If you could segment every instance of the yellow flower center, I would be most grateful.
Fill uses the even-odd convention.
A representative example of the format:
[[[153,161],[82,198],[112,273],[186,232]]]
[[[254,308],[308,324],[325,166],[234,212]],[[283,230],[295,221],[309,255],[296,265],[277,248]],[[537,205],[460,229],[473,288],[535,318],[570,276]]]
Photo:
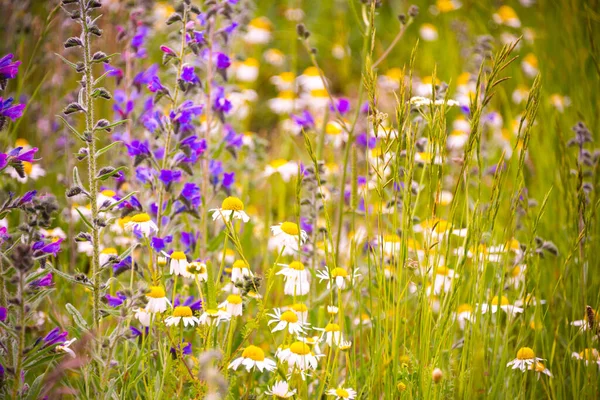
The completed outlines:
[[[233,264],[232,268],[242,269],[246,268],[246,269],[248,268],[248,264],[245,261],[241,260],[236,260]]]
[[[595,349],[590,348],[586,348],[578,355],[585,360],[596,360],[599,358],[599,354],[597,350]]]
[[[386,72],[385,76],[395,81],[400,81],[403,77],[403,71],[399,68],[391,68]]]
[[[491,302],[492,305],[498,305],[503,306],[510,305],[510,303],[506,296],[502,296],[499,298],[498,296],[494,296]]]
[[[315,89],[310,92],[311,97],[322,98],[326,98],[329,96],[327,90],[325,89]]]
[[[246,347],[243,352],[242,355],[243,358],[248,358],[254,361],[264,361],[265,358],[264,351],[260,348],[256,346],[252,345]]]
[[[533,350],[531,348],[527,347],[523,347],[518,350],[517,355],[517,359],[522,360],[528,360],[533,359],[535,358],[535,354]]]
[[[137,223],[141,223],[150,221],[150,216],[146,213],[141,213],[136,215],[131,218],[131,221]]]
[[[296,303],[291,306],[291,309],[297,312],[304,312],[308,311],[308,307],[303,303]]]
[[[280,229],[286,234],[295,236],[299,235],[299,228],[297,224],[292,222],[284,222],[280,225]]]
[[[32,171],[33,167],[32,163],[24,161],[22,163],[24,170],[24,171],[26,175],[30,175]]]
[[[241,304],[242,302],[242,300],[240,296],[235,294],[232,294],[227,297],[227,302],[231,304]]]
[[[104,254],[108,254],[111,255],[116,254],[114,255],[118,254],[117,250],[115,248],[109,247],[110,248],[106,248],[100,253]]]
[[[339,332],[341,329],[339,325],[334,323],[330,323],[325,327],[325,331],[328,332]]]
[[[347,277],[348,275],[347,271],[343,268],[339,267],[337,267],[333,269],[331,273],[331,276],[335,278],[336,277]]]
[[[457,314],[458,312],[459,314],[465,312],[472,312],[473,310],[473,308],[468,304],[463,304],[459,306],[457,310]]]
[[[268,18],[263,17],[259,17],[252,20],[251,20],[249,24],[251,27],[263,30],[268,30],[269,32],[272,28],[272,25]]]
[[[290,345],[290,351],[295,354],[300,355],[306,355],[310,353],[310,349],[308,345],[302,342],[298,341],[296,341]]]
[[[187,306],[176,306],[173,312],[173,316],[176,317],[191,317],[193,314],[191,308]]]
[[[25,139],[21,138],[18,138],[15,142],[15,147],[25,147],[29,146],[29,142]]]
[[[500,17],[502,21],[506,21],[517,18],[517,15],[513,8],[510,7],[505,5],[505,6],[500,7],[497,12]]]
[[[116,192],[112,190],[107,189],[102,191],[101,190],[101,194],[108,197],[114,197],[116,194]]]
[[[336,396],[343,398],[348,398],[349,396],[349,395],[348,391],[342,388],[338,388],[335,390]]]
[[[284,159],[277,159],[273,160],[268,164],[272,167],[276,169],[285,165],[288,161]]]
[[[163,288],[159,286],[152,286],[150,287],[150,291],[147,295],[148,297],[153,298],[164,298],[166,295],[164,288]]]
[[[239,198],[230,196],[223,200],[221,208],[224,210],[231,211],[243,211],[244,209],[244,204]]]
[[[383,240],[384,242],[393,243],[400,243],[401,239],[399,235],[395,234],[386,234],[385,236],[384,234]]]
[[[538,60],[536,56],[533,54],[531,53],[526,56],[525,55],[524,61],[534,68],[537,68],[538,66]]]
[[[304,270],[305,268],[304,264],[298,261],[292,261],[288,266],[288,268],[300,271]]]
[[[118,219],[117,222],[121,228],[122,229],[124,229],[125,224],[126,224],[131,221],[131,217],[127,216],[126,217]]]
[[[186,260],[186,256],[184,252],[179,251],[175,251],[171,254],[171,258],[177,260]]]
[[[283,312],[280,317],[280,320],[290,323],[294,323],[298,322],[298,318],[297,314],[294,311],[288,310],[284,312]]]
[[[242,63],[245,65],[251,67],[258,67],[259,65],[259,61],[254,58],[248,58]]]
[[[188,265],[187,270],[189,272],[193,274],[198,274],[205,273],[206,271],[206,267],[203,263],[197,262],[193,262]]]
[[[218,315],[218,310],[214,309],[206,309],[205,313],[210,317],[217,317]]]
[[[539,362],[537,362],[534,367],[536,372],[543,372],[545,369],[545,365],[543,363]]]
[[[287,83],[291,83],[294,81],[295,77],[295,75],[291,72],[284,72],[280,74],[279,77],[282,81]]]
[[[308,76],[314,77],[319,76],[319,71],[316,67],[312,66],[305,69],[303,75]]]
[[[450,270],[448,267],[444,266],[438,266],[436,270],[437,275],[441,275],[445,276],[449,274]]]
[[[278,98],[286,100],[291,100],[295,98],[296,96],[294,92],[290,90],[283,90],[278,94]]]
[[[521,271],[521,270],[520,266],[516,266],[512,269],[511,274],[511,276],[514,278],[518,277],[520,275]]]
[[[338,135],[342,133],[342,128],[338,123],[334,122],[328,122],[326,126],[326,133],[330,135]]]

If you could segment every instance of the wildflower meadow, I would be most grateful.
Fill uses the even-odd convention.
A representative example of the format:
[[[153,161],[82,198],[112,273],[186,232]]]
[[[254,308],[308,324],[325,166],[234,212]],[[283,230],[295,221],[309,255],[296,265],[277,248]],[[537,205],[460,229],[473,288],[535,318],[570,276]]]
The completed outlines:
[[[0,399],[600,399],[600,163],[600,0],[0,0],[2,42],[0,46]]]

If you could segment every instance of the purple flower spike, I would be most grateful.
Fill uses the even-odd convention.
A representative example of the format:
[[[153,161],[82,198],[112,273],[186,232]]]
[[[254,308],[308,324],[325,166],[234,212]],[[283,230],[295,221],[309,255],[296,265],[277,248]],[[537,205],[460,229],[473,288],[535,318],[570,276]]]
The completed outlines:
[[[48,273],[48,274],[39,279],[35,280],[30,283],[31,286],[40,288],[42,287],[46,287],[54,285],[53,281],[53,277],[52,273]]]
[[[105,295],[105,300],[106,298],[107,304],[111,307],[117,307],[123,304],[127,297],[123,294],[121,292],[117,292],[115,297],[108,294]]]
[[[7,317],[7,308],[3,307],[0,307],[0,321],[2,322],[6,321]]]
[[[18,73],[18,69],[21,63],[20,61],[11,62],[14,56],[13,54],[8,54],[0,58],[0,79],[4,80],[9,79],[14,79]]]

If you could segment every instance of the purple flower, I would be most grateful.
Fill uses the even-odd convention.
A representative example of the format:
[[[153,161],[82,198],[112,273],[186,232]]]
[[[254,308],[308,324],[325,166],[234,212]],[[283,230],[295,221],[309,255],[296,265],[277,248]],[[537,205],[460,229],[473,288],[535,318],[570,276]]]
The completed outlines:
[[[21,117],[25,108],[25,104],[20,104],[12,105],[13,101],[12,96],[5,100],[0,96],[0,118],[4,117],[5,118],[9,118],[13,121]]]
[[[108,294],[104,295],[107,303],[110,307],[117,307],[123,304],[127,297],[123,294],[121,292],[117,292],[115,297]]]
[[[227,189],[230,189],[233,184],[234,184],[235,180],[235,173],[233,172],[229,173],[224,173],[223,176],[223,183],[222,181],[223,186]]]
[[[218,70],[219,69],[227,69],[231,64],[230,58],[226,55],[223,53],[217,53],[213,56],[214,58],[214,62]]]
[[[0,321],[2,322],[6,321],[7,317],[7,308],[3,307],[0,307]]]
[[[18,68],[22,61],[11,62],[14,56],[13,54],[8,54],[0,58],[0,79],[3,80],[10,79],[14,79],[18,73]],[[4,84],[1,85],[4,87]]]
[[[308,235],[312,234],[313,230],[313,226],[310,222],[308,218],[304,217],[301,217],[300,221],[301,229],[307,232]]]
[[[159,179],[166,185],[168,185],[174,182],[178,182],[180,179],[182,175],[181,171],[175,170],[168,170],[164,169],[160,171]]]
[[[135,35],[132,37],[131,44],[132,48],[136,50],[135,56],[138,58],[142,58],[146,56],[146,51],[143,47],[144,43],[149,32],[149,27],[142,25],[137,28]]]
[[[171,243],[173,239],[173,236],[169,235],[164,238],[157,237],[153,237],[151,240],[151,245],[154,250],[158,252],[159,252],[165,249],[167,244]]]
[[[117,275],[123,272],[132,268],[132,260],[131,256],[128,256],[123,259],[117,263],[113,265],[113,271],[114,275]]]
[[[309,111],[306,110],[305,109],[301,115],[290,115],[290,116],[295,123],[301,128],[305,130],[311,129],[314,127],[315,123],[313,118]]]
[[[25,193],[26,194],[22,196],[19,202],[19,205],[22,205],[31,202],[37,193],[36,189],[32,191],[29,191]]]
[[[176,358],[181,350],[181,355],[187,355],[192,354],[192,348],[191,343],[182,341],[182,344],[177,346],[177,348],[171,347],[170,350],[172,357]],[[183,349],[182,347],[183,344]]]
[[[134,108],[134,99],[128,99],[126,93],[122,90],[115,90],[114,95],[114,99],[115,101],[113,105],[113,110],[119,114],[122,119],[126,119],[133,110]]]
[[[213,107],[215,111],[219,112],[228,113],[233,108],[232,104],[225,96],[225,91],[223,87],[216,87],[214,95],[215,95]]]
[[[143,184],[145,184],[151,181],[154,175],[156,175],[156,171],[152,168],[148,167],[140,167],[136,168],[136,179],[142,183]]]
[[[377,144],[377,140],[378,139],[373,136],[369,136],[366,132],[364,132],[356,136],[356,143],[360,146],[364,148],[369,147],[367,148],[371,149],[375,148]]]
[[[7,242],[10,238],[10,236],[6,227],[0,227],[0,245]]]
[[[159,77],[158,76],[154,76],[147,85],[147,87],[152,93],[161,92],[166,92],[166,89],[162,84]]]
[[[194,39],[195,42],[199,44],[203,44],[205,43],[204,32],[202,31],[193,31]]]
[[[104,63],[103,66],[104,66],[104,70],[107,74],[107,76],[111,77],[115,77],[117,81],[117,85],[120,82],[124,75],[122,70],[107,63]]]
[[[4,169],[8,164],[8,154],[2,153],[0,153],[0,170]]]
[[[231,126],[227,124],[224,128],[225,128],[226,132],[225,138],[224,138],[228,148],[240,148],[243,144],[243,135],[241,134],[238,135],[235,131]]]
[[[183,81],[188,82],[194,84],[198,84],[199,80],[198,76],[195,74],[194,67],[190,65],[184,65],[182,69],[181,78]]]
[[[348,99],[344,98],[340,98],[336,100],[335,108],[332,104],[330,107],[331,111],[335,111],[336,108],[338,112],[342,115],[346,114],[350,109],[350,102]]]
[[[199,237],[199,233],[189,232],[182,231],[180,237],[181,235],[181,242],[185,247],[185,251],[187,252],[192,250],[195,248],[197,241]]]
[[[202,301],[199,299],[197,300],[192,296],[187,297],[182,303],[180,296],[178,295],[177,295],[174,301],[173,307],[182,306],[187,306],[191,308],[192,310],[197,311],[201,309],[202,307]]]
[[[176,57],[177,55],[174,50],[173,50],[169,47],[165,45],[161,45],[163,46],[160,46],[160,50],[167,55],[171,57]]]
[[[64,343],[66,338],[68,334],[68,332],[64,331],[61,332],[60,328],[57,327],[53,329],[42,339],[43,341],[45,346],[56,345],[63,343]]]
[[[42,241],[35,242],[32,249],[38,253],[43,254],[52,254],[55,258],[60,250],[60,245],[63,240],[62,238],[53,242],[46,244]]]
[[[193,183],[185,183],[183,188],[181,192],[181,197],[185,199],[188,204],[193,208],[198,208],[201,204],[201,199],[200,190],[199,186]]]
[[[30,283],[31,286],[36,287],[43,287],[52,286],[53,284],[53,277],[52,273],[48,273],[48,274],[39,279],[35,280]]]
[[[134,78],[133,84],[138,86],[145,85],[149,84],[156,75],[158,71],[158,64],[152,64],[148,69],[137,74]]]
[[[22,147],[16,147],[8,153],[8,156],[13,159],[12,160],[16,161],[27,162],[33,162],[34,160],[34,155],[38,150],[38,148],[33,148],[28,150],[23,153],[21,153]]]
[[[149,147],[149,143],[147,140],[143,142],[138,140],[134,140],[130,143],[125,143],[129,156],[133,157],[138,156],[149,156],[151,155]]]

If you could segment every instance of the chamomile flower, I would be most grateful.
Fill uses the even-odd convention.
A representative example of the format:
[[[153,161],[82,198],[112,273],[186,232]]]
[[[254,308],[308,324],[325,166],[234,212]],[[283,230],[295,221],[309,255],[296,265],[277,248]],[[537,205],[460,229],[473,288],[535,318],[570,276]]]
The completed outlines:
[[[259,61],[254,58],[249,58],[244,61],[236,64],[235,67],[235,74],[238,81],[243,82],[253,82],[257,79],[259,72]]]
[[[337,315],[339,311],[339,308],[335,306],[331,305],[328,305],[326,309],[328,314],[331,315]]]
[[[250,271],[249,266],[244,260],[236,260],[233,264],[231,271],[231,278],[232,282],[239,282],[243,281],[247,277],[254,277],[253,273]]]
[[[268,322],[269,327],[272,324],[277,323],[271,330],[271,332],[275,332],[283,330],[287,328],[287,331],[291,334],[295,335],[304,334],[305,330],[309,328],[308,324],[301,321],[299,317],[295,311],[291,310],[282,311],[280,308],[275,308],[273,314],[268,314],[268,316],[273,318]]]
[[[185,277],[191,277],[189,270],[188,272],[189,262],[187,261],[187,257],[184,252],[180,251],[173,251],[169,257],[170,261],[169,263],[170,267],[170,274],[175,275],[179,275]]]
[[[275,397],[276,398],[280,398],[285,399],[293,397],[296,393],[296,389],[290,390],[289,384],[285,381],[276,381],[265,393],[266,395]]]
[[[543,359],[536,357],[534,352],[531,348],[527,347],[521,347],[517,353],[517,357],[513,360],[507,363],[507,367],[512,367],[512,369],[520,369],[523,373],[531,366],[538,362],[542,361]]]
[[[271,232],[273,233],[275,242],[278,247],[284,246],[287,248],[298,251],[300,246],[304,244],[308,238],[307,234],[304,230],[300,229],[295,222],[285,222],[278,224],[280,225],[271,226]]]
[[[282,264],[278,264],[285,267],[276,274],[285,276],[284,294],[289,295],[305,295],[310,291],[309,274],[305,268],[304,264],[298,261],[292,261],[289,265]]]
[[[349,273],[347,270],[341,267],[337,267],[329,271],[329,269],[319,270],[316,274],[320,281],[328,281],[327,286],[328,289],[332,289],[331,288],[334,283],[341,291],[345,288],[347,284],[352,284],[354,280],[360,276],[357,269]]]
[[[276,86],[279,91],[290,90],[295,90],[297,86],[296,83],[296,78],[293,72],[282,72],[281,74],[272,76],[269,81]]]
[[[594,323],[590,323],[589,321],[588,312],[592,314],[593,315],[595,320],[597,320],[598,316],[597,312],[594,310],[590,308],[585,314],[583,319],[581,320],[576,320],[571,322],[570,325],[577,327],[579,327],[581,331],[585,331],[594,328]]]
[[[516,13],[514,9],[508,6],[504,5],[499,8],[496,13],[493,14],[493,21],[500,25],[505,25],[514,28],[518,28],[521,26],[521,22]]]
[[[305,69],[302,75],[297,78],[298,83],[308,91],[326,89],[321,78],[320,71],[316,67],[312,66]]]
[[[262,372],[266,369],[268,371],[272,371],[276,369],[276,363],[272,360],[265,357],[264,351],[260,348],[251,344],[250,346],[246,347],[242,353],[242,356],[234,360],[229,364],[228,368],[235,370],[241,365],[243,365],[249,373],[253,368],[256,368]]]
[[[326,137],[327,142],[332,144],[336,148],[340,148],[348,139],[348,134],[346,130],[347,129],[342,123],[335,121],[329,121],[326,125],[325,129]]]
[[[125,224],[125,229],[129,231],[138,232],[144,236],[147,237],[151,236],[157,232],[158,228],[156,224],[151,220],[150,216],[146,213],[141,213],[133,216],[130,221]]]
[[[341,328],[338,324],[333,323],[329,323],[323,328],[314,328],[323,332],[323,336],[327,345],[330,346],[339,345],[340,342],[343,341],[343,336]]]
[[[538,73],[539,69],[538,64],[538,60],[536,56],[532,53],[529,53],[529,54],[525,56],[521,64],[524,73],[527,77],[531,78],[535,77]]]
[[[201,282],[206,282],[208,278],[208,273],[206,263],[198,261],[194,261],[189,263],[187,267],[187,271],[191,277],[193,277]]]
[[[217,209],[212,209],[208,211],[213,213],[212,217],[214,221],[224,219],[228,220],[233,219],[240,219],[244,222],[248,222],[250,218],[244,211],[244,204],[239,198],[230,196],[224,199],[222,203],[221,208]]]
[[[173,310],[173,314],[165,319],[165,323],[167,326],[178,325],[182,320],[185,327],[190,326],[194,326],[199,324],[199,318],[194,316],[191,308],[187,306],[178,306]]]
[[[518,307],[514,305],[511,305],[507,297],[503,296],[499,297],[498,296],[494,296],[489,304],[485,303],[480,305],[480,309],[483,314],[490,312],[494,314],[501,310],[505,312],[511,316],[516,316],[514,315],[524,312],[523,308]]]
[[[291,178],[297,175],[298,171],[298,165],[294,162],[283,159],[275,159],[268,164],[265,168],[264,176],[268,177],[278,173],[285,182],[290,182]]]
[[[281,51],[277,49],[273,48],[269,49],[268,49],[264,52],[263,56],[266,62],[271,65],[279,67],[283,66],[284,63],[286,58],[285,54]]]
[[[459,306],[454,314],[454,318],[458,323],[461,330],[464,330],[466,322],[474,322],[474,312],[473,307],[468,304],[461,304]]]
[[[75,352],[69,347],[77,340],[77,338],[73,338],[73,339],[68,340],[61,344],[55,347],[55,351],[59,352],[63,352],[68,354],[72,357],[75,358],[76,356]]]
[[[222,322],[231,320],[231,315],[227,312],[223,310],[210,309],[206,309],[204,313],[198,318],[200,324],[205,325],[214,326],[218,326]]]
[[[419,29],[419,34],[423,40],[428,41],[436,41],[438,38],[438,33],[437,29],[434,25],[427,23],[423,23]]]
[[[151,318],[151,314],[143,308],[138,308],[133,310],[135,312],[134,316],[144,327],[148,327],[150,326]]]
[[[107,248],[104,248],[100,253],[99,257],[99,261],[100,265],[104,265],[108,263],[108,262],[112,260],[117,259],[118,255],[117,249],[110,247]]]
[[[264,44],[268,43],[271,39],[273,29],[272,24],[268,18],[264,17],[259,17],[250,21],[247,32],[243,38],[246,43],[253,44]]]
[[[315,370],[318,366],[318,358],[323,355],[315,355],[307,344],[301,341],[295,341],[288,347],[278,351],[278,357],[282,362],[286,362],[291,373],[292,371],[299,370],[302,374],[303,379],[307,370]]]
[[[283,114],[288,114],[294,111],[295,107],[299,107],[299,101],[296,97],[295,91],[291,90],[284,90],[279,92],[278,96],[269,100],[268,103],[269,108],[275,113],[280,115]]]
[[[437,12],[441,13],[445,13],[459,9],[462,5],[461,1],[455,0],[437,0],[436,3],[435,8]]]
[[[230,294],[225,301],[219,304],[219,308],[223,308],[232,316],[241,316],[243,312],[243,308],[242,299],[240,295],[236,294]]]
[[[327,390],[326,394],[329,396],[335,396],[335,399],[338,400],[338,399],[343,400],[349,399],[351,400],[356,398],[357,393],[354,389],[350,388],[345,388],[340,386],[341,387],[334,388]]]
[[[157,286],[151,286],[148,294],[146,295],[148,302],[145,308],[148,312],[153,313],[161,313],[165,311],[171,304],[166,295],[164,288]]]
[[[537,375],[537,377],[538,381],[542,374],[544,374],[550,377],[552,377],[553,376],[549,369],[545,367],[545,365],[544,364],[540,362],[536,362],[528,367],[528,369],[534,371]]]
[[[295,303],[288,307],[288,309],[290,309],[296,313],[298,317],[300,322],[305,323],[307,323],[308,319],[308,308],[306,304],[302,303]]]
[[[116,192],[112,190],[108,189],[105,189],[98,193],[97,200],[97,204],[99,208],[105,208],[109,207],[118,201],[116,197]]]
[[[600,354],[597,349],[591,348],[587,348],[582,351],[578,353],[573,351],[572,356],[573,358],[584,361],[587,366],[590,362],[596,363],[600,368]]]

